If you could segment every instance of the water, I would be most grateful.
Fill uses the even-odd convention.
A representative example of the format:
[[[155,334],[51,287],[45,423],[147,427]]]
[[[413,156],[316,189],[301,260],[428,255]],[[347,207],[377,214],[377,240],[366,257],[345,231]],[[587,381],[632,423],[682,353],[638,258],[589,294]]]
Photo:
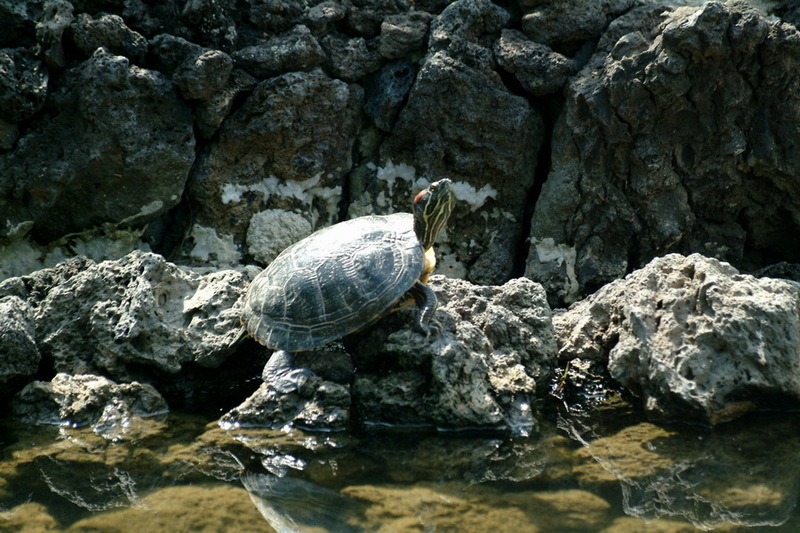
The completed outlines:
[[[0,419],[0,531],[140,532],[221,531],[261,532],[284,531],[472,532],[579,532],[799,531],[800,521],[796,507],[800,482],[800,422],[794,414],[760,414],[713,429],[700,426],[655,424],[632,412],[611,411],[586,413],[554,413],[525,439],[482,434],[424,434],[417,431],[372,431],[359,434],[330,434],[220,428],[212,419],[174,413],[158,419],[136,420],[117,430],[31,426]]]

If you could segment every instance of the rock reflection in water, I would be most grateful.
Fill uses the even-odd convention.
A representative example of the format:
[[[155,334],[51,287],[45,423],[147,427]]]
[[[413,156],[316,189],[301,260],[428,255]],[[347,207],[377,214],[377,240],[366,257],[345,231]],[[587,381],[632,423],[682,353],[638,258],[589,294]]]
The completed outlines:
[[[597,487],[611,483],[621,487],[623,509],[626,514],[650,520],[682,516],[699,529],[708,530],[724,525],[757,526],[780,526],[790,519],[798,500],[800,447],[800,425],[790,417],[762,415],[716,427],[657,425],[643,421],[614,431],[601,431],[602,422],[577,416],[561,418],[559,426],[586,446],[577,454],[593,461],[585,461],[573,471],[580,485]]]

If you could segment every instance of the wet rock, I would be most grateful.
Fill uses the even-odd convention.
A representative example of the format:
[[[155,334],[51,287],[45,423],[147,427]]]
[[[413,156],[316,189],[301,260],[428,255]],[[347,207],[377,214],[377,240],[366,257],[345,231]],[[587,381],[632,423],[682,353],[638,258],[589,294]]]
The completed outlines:
[[[636,9],[610,24],[588,66],[568,84],[566,107],[553,132],[553,163],[532,218],[532,245],[525,274],[544,283],[553,300],[570,302],[666,252],[699,253],[727,260],[748,271],[781,260],[798,263],[797,228],[797,183],[785,177],[800,172],[800,159],[794,145],[797,106],[785,104],[800,98],[798,86],[786,82],[798,70],[798,34],[792,26],[766,19],[742,3],[708,2],[699,7],[687,7],[671,11],[654,7]]]
[[[695,254],[688,257],[672,254],[656,260],[622,280],[614,282],[554,318],[562,359],[585,357],[607,362],[610,375],[640,397],[646,412],[657,417],[700,420],[714,424],[735,418],[752,410],[773,405],[776,398],[790,399],[793,404],[800,398],[800,370],[796,361],[800,343],[799,286],[793,282],[741,275],[730,265]]]
[[[362,92],[359,88],[331,78],[318,71],[289,73],[264,81],[257,86],[247,100],[222,124],[216,137],[198,163],[189,184],[189,195],[196,206],[197,224],[213,228],[222,235],[233,235],[237,244],[244,241],[248,222],[253,214],[269,209],[301,210],[319,227],[338,221],[338,206],[343,178],[352,166],[352,147],[358,129]]]
[[[411,12],[388,16],[381,22],[380,39],[380,55],[388,59],[399,59],[423,51],[428,34],[429,26],[433,16],[425,11],[411,11]]]
[[[366,335],[350,347],[357,367],[353,389],[354,403],[362,420],[366,422],[412,425],[424,424],[443,428],[486,427],[509,428],[513,431],[528,432],[535,421],[531,406],[536,398],[544,394],[545,385],[551,374],[555,348],[549,308],[541,287],[522,278],[510,281],[502,286],[475,286],[465,281],[435,276],[430,283],[441,302],[435,318],[441,322],[442,332],[439,338],[424,338],[407,327],[402,327],[382,338]],[[410,322],[410,309],[404,318]]]
[[[34,375],[37,371],[41,356],[36,345],[34,328],[31,319],[31,310],[29,304],[17,296],[0,296],[0,354],[4,354],[0,359],[0,383],[6,384],[10,381]]]
[[[31,117],[43,107],[46,99],[49,75],[43,63],[35,57],[33,53],[21,48],[0,50],[0,120],[16,123]]]
[[[552,50],[546,45],[529,40],[520,32],[516,30],[506,29],[502,31],[501,38],[495,43],[494,50],[495,56],[500,67],[514,75],[525,90],[536,96],[541,96],[554,93],[562,89],[568,78],[578,71],[578,64],[573,60]]]
[[[407,98],[416,77],[418,66],[413,62],[400,60],[389,63],[373,76],[369,78],[365,85],[366,95],[364,110],[378,129],[387,132],[391,131]]]
[[[237,68],[241,68],[257,78],[267,78],[291,71],[309,71],[322,64],[325,60],[325,55],[320,45],[307,27],[299,24],[284,34],[272,37],[262,44],[250,46],[234,52],[232,56]]]
[[[378,39],[367,40],[361,37],[355,38],[347,38],[332,34],[328,34],[320,40],[328,57],[327,70],[335,77],[350,82],[354,82],[375,71],[381,66],[382,61],[378,49]]]
[[[75,44],[85,55],[90,56],[102,46],[114,54],[127,57],[134,63],[139,65],[143,64],[148,44],[146,39],[140,34],[127,27],[123,19],[119,15],[104,14],[93,17],[86,13],[79,13],[70,27],[70,33]]]
[[[314,374],[296,390],[287,393],[279,391],[269,382],[265,372],[264,381],[258,389],[240,405],[225,414],[221,419],[221,424],[225,427],[236,426],[250,426],[276,428],[293,427],[322,430],[343,430],[349,427],[351,401],[350,386],[353,370],[353,363],[339,343],[333,343],[319,349],[307,352],[300,352],[294,356],[294,366],[310,370]]]
[[[245,285],[241,274],[231,271],[222,271],[202,276],[169,263],[158,255],[136,251],[119,260],[83,265],[63,281],[29,294],[39,349],[53,360],[56,371],[75,374],[102,373],[114,379],[128,381],[134,379],[129,366],[138,369],[149,367],[169,373],[177,373],[185,363],[192,362],[204,367],[217,367],[230,354],[241,332],[237,302]],[[37,281],[26,277],[23,281],[36,287]]]
[[[191,113],[187,106],[175,98],[174,86],[159,73],[131,66],[129,60],[99,49],[91,58],[65,73],[58,89],[50,97],[46,115],[19,139],[15,150],[0,156],[0,209],[4,219],[0,225],[0,235],[6,236],[20,225],[32,224],[32,236],[41,242],[49,242],[64,235],[106,223],[134,226],[143,225],[179,202],[194,156],[194,142]]]
[[[522,17],[522,31],[534,41],[550,46],[568,49],[597,38],[603,31],[612,19],[624,13],[634,5],[634,0],[605,0],[597,2],[584,2],[580,0],[558,0],[552,1],[522,0],[523,8],[531,7]]]
[[[49,382],[34,381],[16,395],[11,404],[14,415],[26,421],[38,424],[62,423],[77,426],[100,426],[110,424],[124,424],[133,416],[149,416],[166,412],[168,407],[165,401],[151,385],[136,382],[119,384],[101,376],[86,374],[71,375],[59,373]]]

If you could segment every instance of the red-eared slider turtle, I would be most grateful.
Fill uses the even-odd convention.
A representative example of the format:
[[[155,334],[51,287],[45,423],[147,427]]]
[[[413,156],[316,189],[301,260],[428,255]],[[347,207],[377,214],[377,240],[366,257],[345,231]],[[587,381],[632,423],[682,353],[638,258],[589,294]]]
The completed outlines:
[[[287,248],[253,280],[246,297],[243,318],[248,333],[265,346],[276,349],[265,370],[265,378],[284,389],[291,390],[300,373],[290,371],[291,358],[289,353],[316,348],[364,327],[413,298],[418,307],[414,323],[414,330],[427,335],[437,328],[430,323],[438,302],[433,292],[425,283],[435,266],[434,241],[448,220],[455,201],[450,180],[444,179],[432,184],[413,199],[413,213],[360,217],[322,229]]]

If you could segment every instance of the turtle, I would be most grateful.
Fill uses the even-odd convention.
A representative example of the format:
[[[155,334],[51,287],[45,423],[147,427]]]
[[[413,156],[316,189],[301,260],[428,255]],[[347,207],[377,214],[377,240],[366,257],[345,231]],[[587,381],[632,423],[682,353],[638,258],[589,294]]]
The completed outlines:
[[[412,329],[426,336],[439,332],[438,324],[432,318],[437,306],[436,296],[426,283],[436,263],[433,245],[453,210],[456,198],[450,179],[442,179],[431,184],[413,198],[412,213],[362,216],[321,229],[288,247],[254,278],[245,297],[242,319],[248,334],[261,344],[275,350],[264,370],[264,379],[281,391],[295,390],[310,373],[307,369],[291,369],[292,353],[314,349],[371,325],[381,317],[413,301],[418,305]]]

